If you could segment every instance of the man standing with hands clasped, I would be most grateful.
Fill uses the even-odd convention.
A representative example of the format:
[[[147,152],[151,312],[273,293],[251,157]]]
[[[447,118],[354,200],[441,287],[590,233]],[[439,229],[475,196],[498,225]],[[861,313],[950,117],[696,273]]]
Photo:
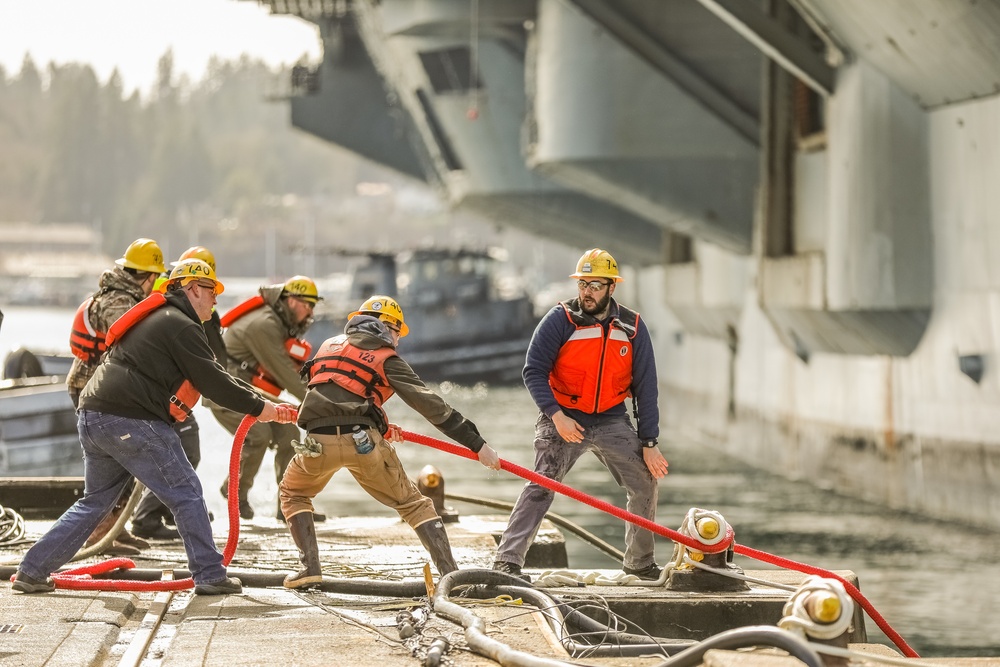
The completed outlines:
[[[572,277],[577,279],[578,297],[555,305],[538,324],[528,348],[523,376],[527,388],[540,411],[535,428],[535,472],[561,482],[583,452],[593,451],[627,493],[627,511],[654,521],[658,495],[657,480],[668,474],[668,463],[658,448],[658,389],[654,357],[649,332],[637,313],[619,304],[611,297],[621,279],[616,261],[608,252],[597,248],[584,252]],[[493,569],[520,576],[526,553],[555,494],[536,484],[528,482],[517,501],[501,540]],[[658,580],[661,570],[655,563],[653,533],[629,523],[625,535],[624,572],[646,580]],[[630,423],[625,400],[634,396],[637,426]]]
[[[214,542],[202,486],[171,423],[185,420],[202,393],[227,409],[256,416],[259,421],[291,422],[296,414],[293,406],[267,401],[228,374],[216,360],[202,325],[212,317],[212,309],[223,288],[209,264],[193,258],[179,263],[171,273],[166,294],[154,293],[124,314],[108,331],[106,355],[80,396],[78,426],[85,464],[85,493],[24,556],[11,589],[23,593],[49,592],[55,588],[50,574],[70,560],[100,520],[109,513],[133,475],[171,510],[185,548],[197,595],[238,594],[242,589],[239,579],[229,578],[221,555]]]

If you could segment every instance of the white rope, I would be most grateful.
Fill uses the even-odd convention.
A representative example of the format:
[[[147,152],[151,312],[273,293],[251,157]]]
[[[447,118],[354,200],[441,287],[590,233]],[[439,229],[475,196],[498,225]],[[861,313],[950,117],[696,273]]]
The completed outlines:
[[[25,532],[25,526],[23,517],[14,510],[0,506],[0,543],[10,544],[19,542],[24,538]]]
[[[784,606],[783,611],[784,617],[777,623],[778,627],[795,632],[805,638],[832,639],[840,636],[847,631],[853,619],[854,603],[841,582],[836,580],[813,575],[808,578],[796,591]],[[834,622],[823,623],[814,619],[807,608],[809,597],[818,593],[836,594],[839,604],[839,616]]]
[[[690,508],[687,513],[678,531],[690,538],[709,546],[713,546],[727,539],[728,525],[722,514],[716,511],[697,508]],[[717,522],[719,529],[715,538],[707,539],[698,532],[696,523],[706,518],[711,518]],[[687,547],[690,552],[703,553],[699,550]]]
[[[606,572],[592,571],[567,570],[563,569],[543,571],[533,583],[536,587],[547,588],[578,586],[582,584],[598,586],[636,586],[651,587],[664,586],[669,576],[670,566],[664,568],[657,580],[645,580],[635,575],[627,574],[622,571],[612,574]]]

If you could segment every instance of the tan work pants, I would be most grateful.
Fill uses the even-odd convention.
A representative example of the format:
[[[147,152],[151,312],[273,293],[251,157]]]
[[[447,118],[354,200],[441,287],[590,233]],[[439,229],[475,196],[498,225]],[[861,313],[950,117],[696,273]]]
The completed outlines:
[[[372,498],[397,511],[402,519],[413,528],[438,517],[431,500],[420,493],[413,482],[407,477],[393,445],[385,440],[374,428],[367,431],[375,446],[372,452],[363,455],[356,452],[352,435],[311,435],[323,445],[323,453],[317,457],[295,456],[288,465],[279,487],[279,497],[283,514],[287,518],[299,513],[314,511],[312,500],[323,490],[333,475],[342,468],[347,468],[361,486]]]

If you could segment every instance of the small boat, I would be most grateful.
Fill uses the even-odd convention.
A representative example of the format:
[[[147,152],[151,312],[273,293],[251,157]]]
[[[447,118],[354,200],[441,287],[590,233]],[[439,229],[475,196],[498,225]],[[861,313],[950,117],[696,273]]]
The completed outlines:
[[[83,462],[78,439],[75,410],[66,389],[65,378],[72,362],[72,356],[66,354],[37,352],[18,347],[4,359],[3,378],[0,382],[0,477],[74,476],[83,475]]]
[[[399,353],[423,379],[434,381],[449,381],[462,384],[481,382],[507,384],[519,382],[527,348],[538,320],[531,299],[522,291],[507,287],[496,275],[497,264],[504,258],[498,250],[481,251],[465,249],[424,248],[400,253],[350,253],[364,255],[367,260],[354,270],[346,303],[335,303],[316,313],[316,321],[305,336],[315,348],[328,338],[342,332],[348,313],[373,294],[385,294],[399,300],[411,333],[399,342]]]

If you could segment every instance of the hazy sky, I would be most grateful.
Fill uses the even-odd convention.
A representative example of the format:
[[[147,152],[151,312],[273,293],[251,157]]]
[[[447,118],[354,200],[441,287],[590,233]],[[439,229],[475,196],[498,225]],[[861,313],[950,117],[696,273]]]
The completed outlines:
[[[137,88],[147,91],[155,79],[157,61],[168,48],[173,48],[175,71],[200,79],[210,56],[214,54],[231,60],[246,52],[271,64],[292,63],[307,51],[311,60],[318,59],[321,52],[315,25],[294,17],[272,16],[256,2],[243,0],[0,0],[0,63],[10,76],[19,72],[25,53],[30,52],[37,66],[42,69],[49,63],[83,62],[90,63],[103,83],[117,65],[127,92]]]

